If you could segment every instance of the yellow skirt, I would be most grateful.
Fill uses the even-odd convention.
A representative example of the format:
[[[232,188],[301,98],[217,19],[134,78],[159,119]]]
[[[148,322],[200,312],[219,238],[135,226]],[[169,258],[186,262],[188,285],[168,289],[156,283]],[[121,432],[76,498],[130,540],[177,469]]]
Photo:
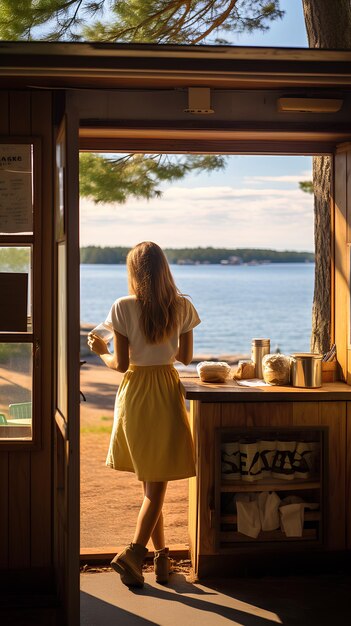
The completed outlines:
[[[106,464],[111,467],[118,470],[134,472],[140,481],[169,481],[195,476],[194,449],[183,394],[181,390],[178,372],[172,365],[146,366],[131,365],[123,378],[116,397],[114,422]]]

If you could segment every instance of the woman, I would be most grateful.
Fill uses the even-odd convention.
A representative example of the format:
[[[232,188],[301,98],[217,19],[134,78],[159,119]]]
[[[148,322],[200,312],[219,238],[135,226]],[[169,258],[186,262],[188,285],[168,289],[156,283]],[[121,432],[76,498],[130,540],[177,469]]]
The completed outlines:
[[[88,341],[91,350],[97,353],[108,367],[125,373],[116,397],[115,416],[107,460],[107,465],[115,469],[134,472],[144,487],[144,499],[140,510],[132,543],[112,560],[111,565],[121,576],[122,581],[129,586],[142,586],[144,581],[142,574],[142,564],[147,551],[146,546],[151,536],[155,551],[154,563],[157,582],[168,583],[169,563],[168,550],[165,546],[162,509],[168,481],[186,478],[195,475],[194,450],[184,400],[181,390],[178,373],[173,364],[177,360],[186,365],[190,363],[193,355],[193,328],[201,322],[192,303],[180,293],[175,284],[165,256],[157,243],[143,242],[132,248],[127,257],[128,282],[130,295],[116,300],[112,306],[105,324],[114,331],[114,353],[110,353],[104,341],[91,334]]]

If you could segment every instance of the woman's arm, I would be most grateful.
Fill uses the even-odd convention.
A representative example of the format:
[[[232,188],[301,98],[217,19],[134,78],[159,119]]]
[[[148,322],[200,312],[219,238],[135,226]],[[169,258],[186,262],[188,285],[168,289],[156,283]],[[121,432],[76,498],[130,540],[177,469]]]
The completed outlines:
[[[101,339],[93,335],[89,335],[88,344],[91,350],[100,356],[100,357],[109,368],[114,369],[120,372],[124,372],[128,369],[129,363],[129,345],[128,338],[114,330],[114,350],[113,354],[110,353],[105,342]]]
[[[179,343],[178,350],[176,356],[176,360],[181,362],[185,365],[187,365],[191,362],[193,355],[193,331],[191,330],[179,336]]]

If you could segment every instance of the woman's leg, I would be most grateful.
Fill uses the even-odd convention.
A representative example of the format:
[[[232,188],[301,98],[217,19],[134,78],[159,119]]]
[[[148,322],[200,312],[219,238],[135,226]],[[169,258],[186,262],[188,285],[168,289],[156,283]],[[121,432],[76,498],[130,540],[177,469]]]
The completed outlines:
[[[133,540],[133,543],[140,544],[145,547],[155,530],[155,540],[158,546],[160,539],[163,545],[160,548],[164,547],[162,509],[167,486],[167,482],[145,482],[144,489],[144,499],[138,516],[136,528]]]
[[[162,510],[151,534],[151,539],[155,550],[161,550],[165,547],[164,524]],[[144,497],[146,492],[146,483],[143,481]]]

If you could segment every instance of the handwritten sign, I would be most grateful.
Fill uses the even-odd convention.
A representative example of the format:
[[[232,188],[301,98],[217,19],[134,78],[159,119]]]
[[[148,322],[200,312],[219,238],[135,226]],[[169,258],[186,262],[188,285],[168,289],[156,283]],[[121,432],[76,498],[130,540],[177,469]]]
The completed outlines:
[[[32,174],[31,144],[0,144],[0,233],[17,233],[32,232],[33,228]]]

